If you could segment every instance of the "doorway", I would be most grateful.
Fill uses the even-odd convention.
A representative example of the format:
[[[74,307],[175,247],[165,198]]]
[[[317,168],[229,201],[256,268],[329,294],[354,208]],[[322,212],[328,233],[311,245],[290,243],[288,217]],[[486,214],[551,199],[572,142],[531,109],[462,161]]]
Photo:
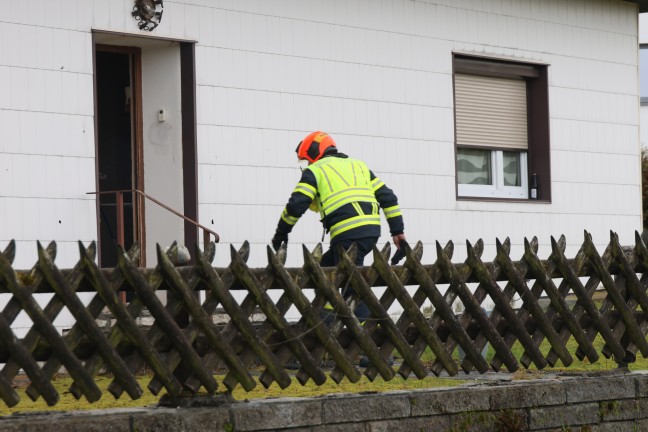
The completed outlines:
[[[155,266],[157,261],[156,244],[166,248],[175,241],[185,245],[192,253],[198,242],[198,230],[194,221],[198,220],[197,152],[195,42],[153,37],[146,37],[103,31],[93,31],[95,67],[95,112],[96,160],[97,222],[99,262],[102,267],[112,267],[116,264],[117,218],[123,216],[123,244],[126,250],[136,242],[140,245],[139,266]],[[116,190],[137,190],[135,194],[123,193],[123,212],[117,216],[115,194],[107,192]]]
[[[99,254],[101,267],[114,267],[117,263],[117,251],[115,244],[121,243],[127,251],[136,242],[142,242],[143,230],[141,231],[142,209],[133,193],[122,193],[123,205],[118,205],[118,194],[112,191],[129,191],[133,189],[142,189],[141,179],[142,165],[141,129],[137,127],[141,114],[139,73],[141,61],[141,51],[136,48],[97,45],[95,53],[96,93],[97,156],[99,203]]]

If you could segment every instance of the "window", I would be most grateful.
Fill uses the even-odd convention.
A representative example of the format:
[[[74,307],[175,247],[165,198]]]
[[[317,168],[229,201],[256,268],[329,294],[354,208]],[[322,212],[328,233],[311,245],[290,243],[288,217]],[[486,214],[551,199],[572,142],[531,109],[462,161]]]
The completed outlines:
[[[640,47],[639,65],[640,77],[640,99],[641,105],[648,105],[648,44],[641,44]]]
[[[459,55],[454,56],[454,76],[457,192],[458,198],[503,199],[524,200],[534,197],[544,201],[550,201],[549,141],[546,66],[504,61]],[[530,192],[533,184],[535,193]]]
[[[527,176],[521,174],[527,172],[526,152],[464,148],[457,148],[457,179],[460,196],[467,196],[502,198],[515,198],[524,199],[528,198]]]

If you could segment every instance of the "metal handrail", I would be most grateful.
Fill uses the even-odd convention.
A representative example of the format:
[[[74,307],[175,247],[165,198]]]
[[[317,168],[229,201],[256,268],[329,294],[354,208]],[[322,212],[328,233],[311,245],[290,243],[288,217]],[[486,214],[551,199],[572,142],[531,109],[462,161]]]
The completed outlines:
[[[124,233],[124,219],[123,212],[124,206],[123,193],[133,193],[151,201],[195,226],[203,230],[203,236],[204,248],[206,249],[213,235],[214,239],[214,242],[218,243],[220,239],[218,234],[201,224],[191,219],[158,200],[137,189],[133,189],[129,190],[99,191],[91,192],[87,192],[87,194],[99,195],[114,194],[116,198],[117,212],[117,243],[123,247],[125,242]]]

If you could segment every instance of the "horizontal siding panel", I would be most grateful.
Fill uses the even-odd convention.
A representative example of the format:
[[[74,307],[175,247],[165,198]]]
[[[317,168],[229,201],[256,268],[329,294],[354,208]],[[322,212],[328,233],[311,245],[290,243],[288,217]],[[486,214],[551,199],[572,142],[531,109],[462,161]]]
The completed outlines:
[[[314,129],[327,129],[338,141],[342,151],[364,159],[396,192],[404,205],[408,237],[425,242],[426,260],[434,257],[435,241],[485,238],[488,255],[494,248],[493,236],[510,235],[517,252],[525,235],[539,235],[542,248],[548,245],[548,236],[565,233],[570,244],[581,244],[583,227],[593,231],[596,241],[605,244],[612,228],[628,241],[626,230],[640,226],[640,203],[632,165],[633,158],[638,158],[638,116],[636,106],[636,17],[633,4],[615,1],[523,2],[433,0],[409,2],[387,0],[379,2],[335,1],[330,2],[198,0],[186,2],[168,0],[162,25],[147,37],[198,38],[197,53],[199,137],[199,218],[223,236],[217,258],[229,256],[229,242],[238,245],[247,238],[253,241],[251,266],[265,266],[265,249],[282,208],[300,174],[294,162],[294,148],[299,139]],[[41,236],[59,240],[59,264],[79,259],[75,239],[96,237],[95,202],[68,198],[94,188],[94,117],[90,29],[97,28],[140,34],[130,14],[131,1],[55,0],[36,10],[26,1],[9,2],[0,17],[0,153],[1,160],[11,159],[10,171],[44,169],[45,178],[66,177],[45,185],[25,177],[0,175],[12,194],[62,194],[55,207],[26,204],[24,198],[0,196],[0,239],[19,238],[19,261],[29,268],[36,261],[33,240]],[[549,63],[550,80],[551,155],[554,165],[553,204],[456,201],[454,181],[454,107],[451,54],[453,50]],[[315,214],[299,223],[290,243],[289,259],[297,265],[302,260],[298,242],[318,243],[321,233]],[[22,230],[23,221],[5,209],[39,214],[37,231]],[[595,167],[600,172],[595,180],[580,170]],[[48,164],[59,156],[70,157],[60,164]],[[384,226],[381,241],[389,240]]]

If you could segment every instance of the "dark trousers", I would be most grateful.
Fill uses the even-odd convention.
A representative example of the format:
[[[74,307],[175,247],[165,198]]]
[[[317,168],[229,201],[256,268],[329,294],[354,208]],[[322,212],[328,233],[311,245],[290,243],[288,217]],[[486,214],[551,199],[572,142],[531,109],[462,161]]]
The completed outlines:
[[[345,250],[349,249],[354,242],[357,247],[357,253],[354,262],[357,266],[362,266],[366,255],[371,252],[378,239],[377,237],[368,237],[357,239],[345,239],[338,241],[332,241],[329,249],[322,255],[321,266],[328,267],[337,265],[339,261],[339,250],[340,246]],[[364,322],[369,316],[369,310],[364,302],[359,301],[354,313],[360,322]],[[350,286],[343,293],[345,299],[355,294],[354,290]]]

